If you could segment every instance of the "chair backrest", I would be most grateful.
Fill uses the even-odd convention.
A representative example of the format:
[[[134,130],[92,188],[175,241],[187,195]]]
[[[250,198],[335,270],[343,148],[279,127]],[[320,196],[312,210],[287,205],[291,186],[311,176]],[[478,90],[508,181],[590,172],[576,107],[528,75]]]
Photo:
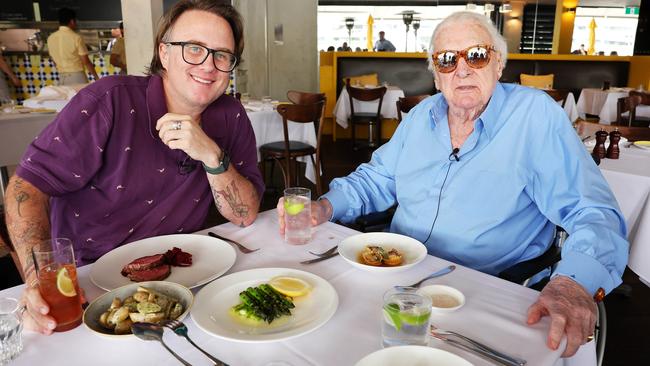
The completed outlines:
[[[566,101],[569,91],[565,90],[546,89],[548,90],[544,90],[547,94],[553,98],[556,102],[561,102],[561,106],[564,107],[566,102]]]
[[[317,195],[322,195],[321,178],[320,149],[323,126],[322,120],[324,109],[326,99],[323,93],[323,99],[315,103],[305,104],[279,104],[276,111],[282,116],[283,122],[283,127],[285,150],[285,156],[288,162],[290,154],[289,151],[290,142],[288,130],[288,121],[299,123],[308,123],[313,122],[316,132],[317,143],[316,147],[316,155],[314,161],[316,176]],[[288,174],[291,175],[290,169]]]
[[[640,103],[642,105],[650,105],[650,92],[636,91],[634,90],[629,92],[629,96],[638,96],[641,98]]]
[[[617,129],[621,134],[624,137],[630,141],[650,140],[650,128],[644,127],[631,127],[625,126],[607,125],[584,121],[581,121],[576,124],[577,133],[581,136],[595,136],[595,132],[603,130],[609,132]]]
[[[351,110],[351,115],[355,114],[354,110],[354,106],[353,99],[364,101],[370,101],[379,100],[377,111],[377,117],[379,117],[384,96],[387,90],[387,87],[372,88],[368,89],[364,88],[357,88],[350,85],[349,79],[347,79],[346,85],[346,89],[348,93],[350,106]]]
[[[326,99],[325,93],[315,93],[305,92],[293,90],[289,90],[287,93],[287,97],[290,102],[294,104],[313,104]]]
[[[628,95],[630,96],[619,98],[617,101],[617,123],[620,125],[626,125],[631,126],[632,122],[636,119],[636,107],[641,103],[642,97],[638,95]],[[627,118],[622,115],[626,112],[628,112]]]
[[[398,122],[402,122],[402,113],[407,113],[414,107],[423,100],[431,95],[423,94],[425,95],[419,95],[404,97],[400,97],[396,102]]]

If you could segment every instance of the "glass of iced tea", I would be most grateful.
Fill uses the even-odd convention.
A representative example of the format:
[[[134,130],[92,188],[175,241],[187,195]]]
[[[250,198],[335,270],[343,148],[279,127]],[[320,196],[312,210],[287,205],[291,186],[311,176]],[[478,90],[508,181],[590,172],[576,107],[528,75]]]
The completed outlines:
[[[285,227],[285,241],[290,244],[296,245],[307,244],[311,239],[311,192],[308,188],[292,187],[284,190]]]
[[[61,332],[73,329],[82,322],[82,311],[79,286],[77,278],[73,247],[71,240],[64,238],[53,238],[44,241],[33,247],[32,253],[37,274],[39,292],[50,307],[50,315],[57,321],[57,326],[54,331]]]

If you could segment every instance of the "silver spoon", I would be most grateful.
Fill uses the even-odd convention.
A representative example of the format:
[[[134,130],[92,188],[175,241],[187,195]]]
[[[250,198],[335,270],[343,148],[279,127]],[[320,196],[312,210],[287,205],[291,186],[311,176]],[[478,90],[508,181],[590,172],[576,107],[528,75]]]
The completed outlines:
[[[437,277],[447,274],[455,270],[456,266],[455,265],[451,265],[449,266],[444,268],[432,274],[413,284],[408,286],[395,286],[393,287],[397,289],[410,288],[418,288],[424,281]]]
[[[164,347],[168,351],[185,366],[192,366],[173,351],[165,344],[163,340],[163,336],[164,328],[156,324],[136,322],[132,324],[131,329],[134,335],[139,338],[143,340],[150,341],[155,340],[160,342]]]

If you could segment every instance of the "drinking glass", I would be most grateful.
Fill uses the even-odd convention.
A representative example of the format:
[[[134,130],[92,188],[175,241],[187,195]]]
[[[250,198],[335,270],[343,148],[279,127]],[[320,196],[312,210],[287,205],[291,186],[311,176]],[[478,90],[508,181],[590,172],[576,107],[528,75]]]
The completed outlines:
[[[284,190],[285,226],[285,241],[290,244],[297,245],[307,244],[311,239],[311,192],[308,188],[292,187]]]
[[[0,298],[0,365],[6,365],[11,361],[21,352],[23,347],[21,335],[22,331],[22,309],[19,305],[18,300],[11,298]]]
[[[415,289],[391,289],[385,293],[383,298],[382,341],[383,347],[399,346],[406,345],[419,345],[426,346],[428,343],[428,332],[432,307],[431,298],[417,294]]]
[[[52,238],[41,242],[32,248],[32,252],[38,279],[39,292],[50,307],[50,314],[57,322],[57,326],[54,331],[61,332],[73,329],[81,323],[82,311],[72,242],[65,238]]]

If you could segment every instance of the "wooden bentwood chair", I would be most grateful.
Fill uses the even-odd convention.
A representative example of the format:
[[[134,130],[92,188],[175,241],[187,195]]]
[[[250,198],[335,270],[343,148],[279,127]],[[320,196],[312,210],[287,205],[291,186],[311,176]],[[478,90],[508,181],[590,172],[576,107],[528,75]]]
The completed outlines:
[[[560,103],[562,107],[563,108],[564,108],[569,91],[568,90],[564,90],[548,89],[549,90],[544,90],[547,94],[553,98],[556,102],[562,102]]]
[[[360,124],[367,125],[369,129],[368,146],[372,148],[381,145],[381,124],[383,117],[381,114],[381,108],[384,96],[387,90],[387,87],[381,87],[369,89],[351,87],[349,77],[346,81],[346,90],[348,94],[351,113],[349,119],[352,130],[353,150],[358,150],[360,146],[356,145],[356,125]],[[377,112],[355,112],[354,105],[354,100],[364,101],[368,102],[378,100]],[[376,134],[376,140],[373,139],[373,134]],[[373,133],[373,127],[375,127],[376,133]]]
[[[425,95],[419,95],[404,97],[400,97],[396,102],[398,122],[399,124],[402,120],[402,113],[409,113],[411,109],[421,102],[423,100],[431,95],[423,94]]]
[[[296,158],[303,156],[310,156],[316,171],[317,194],[319,197],[322,193],[320,170],[320,142],[323,125],[321,122],[325,100],[318,101],[320,102],[309,104],[279,104],[276,111],[282,116],[283,123],[284,141],[273,142],[265,144],[260,147],[260,151],[263,161],[271,159],[278,163],[283,173],[285,188],[291,186],[291,182],[295,179],[295,184],[298,185],[299,177],[298,170],[298,166]],[[317,138],[317,146],[315,147],[300,141],[290,140],[288,126],[289,121],[297,123],[308,123],[313,122],[316,130]]]

